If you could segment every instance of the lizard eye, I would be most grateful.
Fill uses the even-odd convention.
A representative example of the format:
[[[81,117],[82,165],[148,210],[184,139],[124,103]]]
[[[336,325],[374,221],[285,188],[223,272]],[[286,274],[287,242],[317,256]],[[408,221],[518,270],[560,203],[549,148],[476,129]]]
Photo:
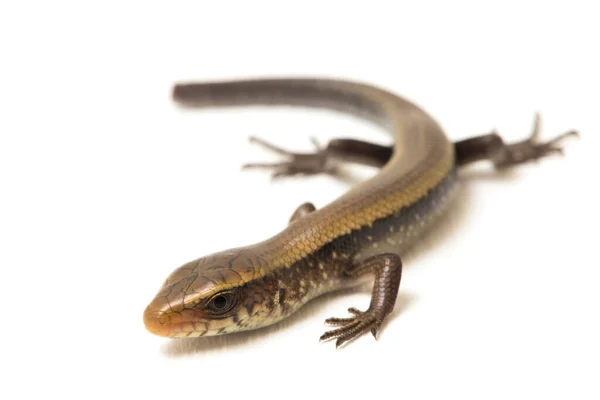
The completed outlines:
[[[234,292],[221,292],[223,293],[218,293],[213,296],[208,303],[208,308],[212,313],[221,314],[226,312],[232,309],[235,305],[237,297]]]

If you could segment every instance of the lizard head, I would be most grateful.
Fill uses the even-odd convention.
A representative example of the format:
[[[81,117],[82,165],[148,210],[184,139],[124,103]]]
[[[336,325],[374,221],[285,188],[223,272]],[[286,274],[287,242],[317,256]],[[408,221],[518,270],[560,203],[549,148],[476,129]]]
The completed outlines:
[[[259,274],[258,260],[246,249],[235,249],[218,253],[192,261],[178,268],[170,274],[155,297],[144,312],[144,323],[148,331],[159,336],[174,337],[190,337],[219,335],[249,329],[265,325],[265,313],[271,313],[267,301],[265,281]]]

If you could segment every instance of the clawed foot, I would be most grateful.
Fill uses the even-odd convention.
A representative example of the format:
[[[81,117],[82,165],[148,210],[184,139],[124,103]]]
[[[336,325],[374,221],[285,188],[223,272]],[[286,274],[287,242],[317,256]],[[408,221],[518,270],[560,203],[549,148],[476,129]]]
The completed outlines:
[[[529,138],[521,142],[506,145],[504,149],[498,156],[494,158],[494,163],[496,167],[503,168],[523,163],[532,160],[536,161],[541,158],[553,154],[563,154],[563,149],[560,145],[561,141],[570,136],[578,136],[578,131],[569,131],[560,135],[549,141],[544,143],[539,143],[540,127],[540,115],[536,114],[532,133]]]
[[[245,164],[242,168],[261,168],[272,169],[274,178],[285,176],[289,176],[297,174],[312,174],[325,173],[334,174],[336,171],[335,167],[329,163],[327,149],[323,149],[316,140],[315,138],[310,138],[316,149],[315,153],[296,153],[285,150],[271,144],[257,137],[249,137],[250,143],[256,143],[270,150],[287,158],[288,161],[273,163],[253,163]]]
[[[330,318],[325,321],[326,324],[333,326],[340,326],[340,328],[328,331],[320,337],[320,341],[326,341],[338,338],[337,339],[336,344],[336,348],[338,348],[345,343],[355,338],[364,332],[370,330],[375,339],[383,321],[383,314],[370,310],[363,312],[355,308],[349,308],[348,310],[350,314],[355,315],[351,318]]]

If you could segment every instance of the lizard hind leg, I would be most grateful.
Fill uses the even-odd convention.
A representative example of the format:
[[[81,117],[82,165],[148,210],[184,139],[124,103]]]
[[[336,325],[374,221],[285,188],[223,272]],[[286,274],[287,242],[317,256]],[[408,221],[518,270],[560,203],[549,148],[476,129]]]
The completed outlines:
[[[476,161],[485,160],[489,160],[493,162],[494,166],[498,169],[519,165],[531,161],[536,161],[551,154],[562,154],[563,150],[560,144],[565,138],[578,135],[578,132],[572,130],[559,135],[548,141],[544,142],[540,141],[540,128],[541,120],[539,114],[536,114],[532,132],[527,139],[514,143],[505,143],[498,133],[492,133],[463,140],[455,143],[456,163],[459,166],[466,165]]]
[[[316,148],[314,153],[301,153],[285,150],[262,139],[257,137],[249,137],[250,142],[258,144],[263,147],[282,156],[284,160],[279,162],[271,163],[248,163],[243,166],[244,169],[257,168],[271,169],[273,178],[302,174],[311,175],[321,173],[327,173],[331,174],[335,173],[335,169],[328,160],[328,154],[327,149],[323,149],[314,138],[310,138]]]
[[[496,168],[503,168],[521,164],[532,160],[536,160],[552,154],[563,154],[563,148],[558,144],[567,137],[579,135],[577,131],[572,130],[559,135],[548,141],[544,142],[540,142],[540,130],[541,118],[539,114],[535,114],[534,125],[531,135],[525,140],[511,144],[505,145],[504,150],[499,152],[492,160]]]
[[[320,146],[316,139],[311,138],[316,151],[309,153],[301,153],[288,151],[256,137],[251,137],[250,141],[282,156],[283,161],[272,163],[252,163],[244,165],[243,168],[257,168],[272,169],[274,178],[299,174],[312,175],[321,173],[339,176],[339,166],[346,162],[377,167],[381,167],[388,162],[392,154],[392,147],[351,139],[332,139],[325,148]]]

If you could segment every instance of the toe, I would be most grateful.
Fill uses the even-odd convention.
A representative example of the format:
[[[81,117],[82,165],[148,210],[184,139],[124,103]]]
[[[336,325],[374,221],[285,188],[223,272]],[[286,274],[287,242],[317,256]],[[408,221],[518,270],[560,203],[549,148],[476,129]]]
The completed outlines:
[[[343,326],[348,324],[354,322],[354,318],[329,318],[325,320],[326,324],[334,326]]]
[[[326,341],[348,334],[348,333],[353,331],[360,323],[360,321],[354,321],[340,328],[332,330],[326,332],[320,337],[320,341]]]
[[[355,316],[359,316],[365,313],[353,307],[352,307],[348,309],[348,311],[349,313]]]

